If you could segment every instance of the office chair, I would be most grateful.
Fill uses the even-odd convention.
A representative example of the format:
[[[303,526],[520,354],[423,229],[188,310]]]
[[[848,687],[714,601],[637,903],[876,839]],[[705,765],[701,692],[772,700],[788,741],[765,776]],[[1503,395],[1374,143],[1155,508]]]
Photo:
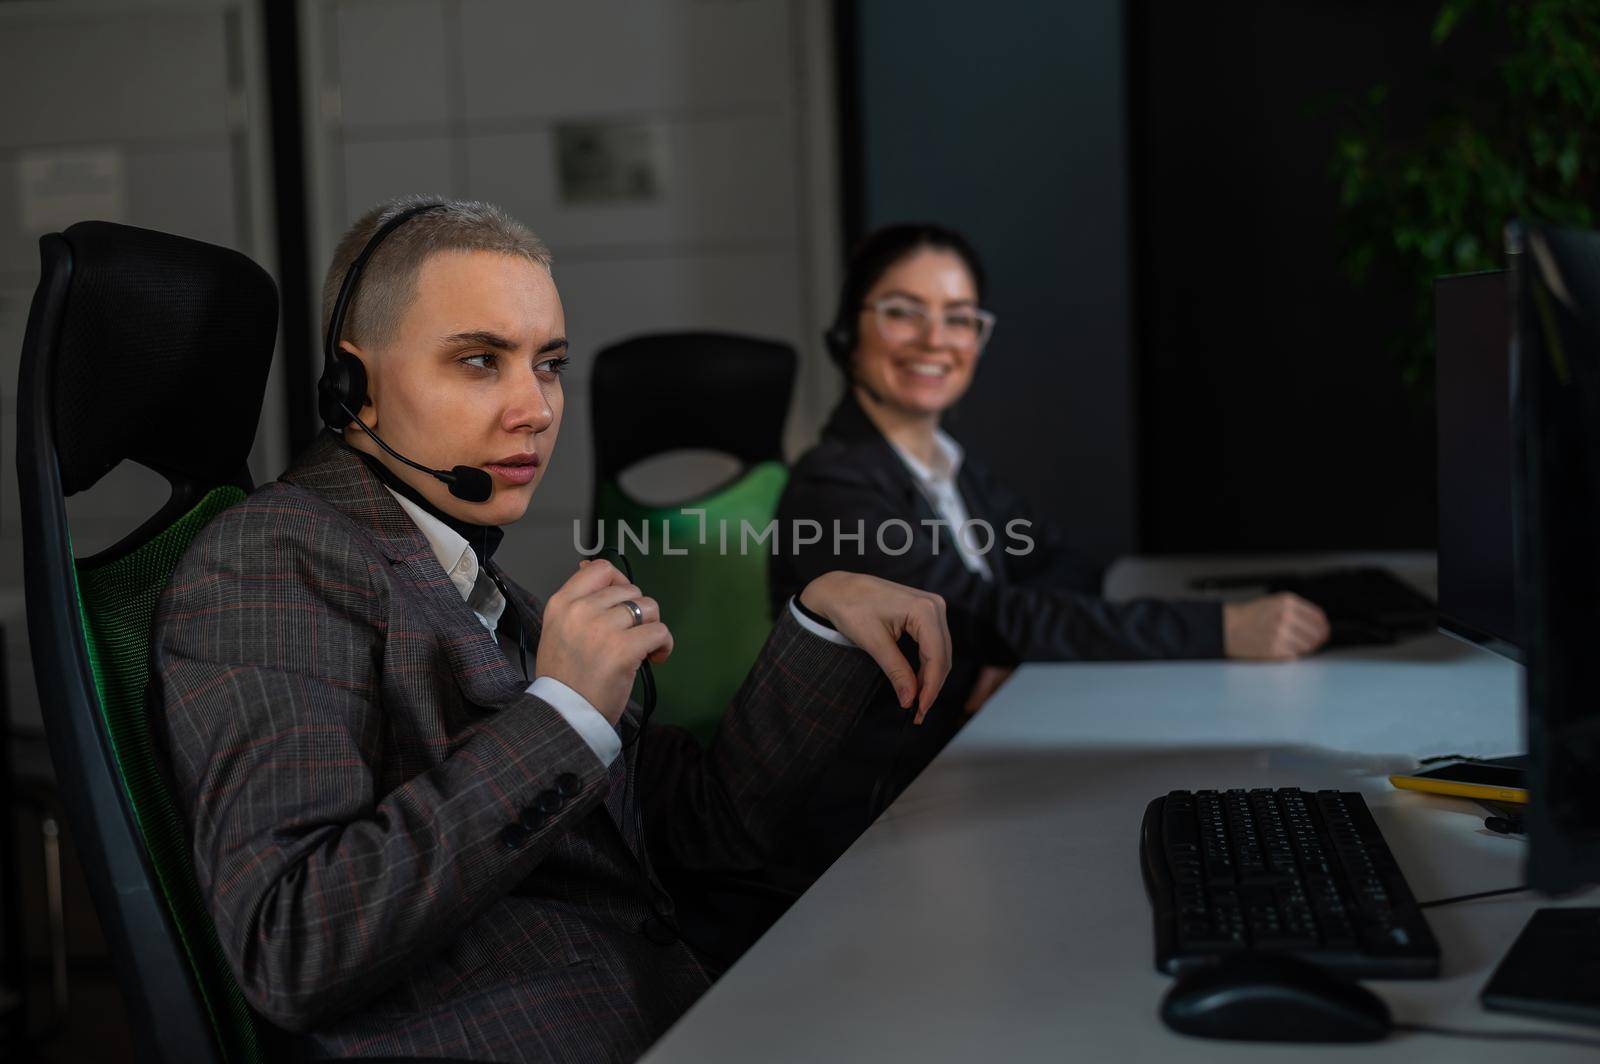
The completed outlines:
[[[606,348],[595,357],[591,395],[596,456],[593,513],[607,546],[616,546],[618,522],[650,535],[648,553],[639,553],[630,539],[622,539],[637,583],[659,602],[676,639],[673,656],[656,670],[659,703],[654,719],[683,726],[708,740],[771,630],[767,567],[773,541],[750,541],[749,553],[741,551],[741,521],[759,535],[772,519],[788,476],[780,445],[796,368],[796,352],[784,343],[706,331],[641,336]],[[667,506],[651,505],[630,497],[618,481],[619,474],[640,460],[680,449],[704,449],[730,454],[744,466],[733,479],[700,496]],[[683,556],[663,554],[662,527],[666,526],[672,551],[687,550]],[[727,550],[721,548],[719,529],[727,528]],[[704,510],[703,519],[682,509]]]
[[[20,374],[17,461],[23,521],[27,618],[33,662],[60,794],[113,959],[141,1059],[207,1062],[264,1060],[261,1033],[228,967],[194,877],[185,825],[168,787],[146,707],[152,617],[159,594],[193,536],[217,513],[243,498],[250,485],[245,460],[253,443],[274,342],[278,301],[271,277],[243,255],[194,241],[112,223],[84,222],[41,239],[42,273],[26,326]],[[88,558],[74,558],[64,498],[89,488],[126,458],[166,476],[171,496],[117,544]]]
[[[253,444],[274,343],[279,306],[270,276],[242,254],[187,239],[111,223],[83,222],[41,239],[42,274],[26,326],[19,384],[18,469],[23,516],[27,619],[35,671],[59,791],[112,956],[140,1060],[194,1064],[299,1060],[302,1045],[251,1011],[227,963],[194,876],[186,827],[171,793],[165,752],[146,707],[153,617],[158,597],[190,542],[209,520],[244,497],[251,486],[245,460]],[[64,499],[92,486],[125,459],[165,476],[171,496],[120,542],[88,558],[74,558]],[[406,1064],[422,1058],[365,1058],[369,1064]]]

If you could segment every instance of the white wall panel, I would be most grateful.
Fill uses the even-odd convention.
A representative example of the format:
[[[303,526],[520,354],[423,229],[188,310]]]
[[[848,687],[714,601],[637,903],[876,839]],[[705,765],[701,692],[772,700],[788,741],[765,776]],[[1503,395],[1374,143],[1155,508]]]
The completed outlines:
[[[453,194],[451,157],[453,148],[449,139],[438,137],[345,143],[343,155],[344,184],[342,200],[348,223],[382,200],[413,192],[443,195]],[[324,260],[313,274],[320,282],[327,264]]]
[[[167,149],[162,147],[129,151],[126,164],[130,220],[142,226],[232,248],[254,256],[257,243],[247,228],[249,204],[239,196],[241,182],[250,178],[237,172],[238,160],[230,145],[219,143],[213,145]]]
[[[241,215],[249,206],[238,203],[240,179],[232,146],[226,138],[213,138],[197,143],[107,141],[95,148],[113,152],[120,161],[125,209],[120,220],[249,252],[249,233],[241,240]],[[18,174],[21,152],[0,148],[0,275],[12,275],[31,292],[39,271],[38,240],[41,233],[22,228]]]
[[[791,6],[786,0],[745,0],[711,3],[682,0],[585,0],[575,3],[517,0],[469,0],[461,4],[463,70],[465,120],[582,117],[619,113],[782,105],[793,97],[795,60],[790,30]]]
[[[228,77],[222,13],[191,5],[189,9],[116,10],[104,7],[88,18],[85,3],[5,5],[19,9],[0,23],[5,40],[0,45],[0,100],[7,101],[0,125],[0,146],[55,144],[112,139],[179,138],[223,134],[228,129]]]
[[[447,53],[448,45],[442,0],[370,0],[339,5],[337,17],[337,52],[342,120],[347,127],[444,122],[451,112]]]
[[[605,344],[646,332],[688,329],[719,329],[764,337],[797,338],[802,329],[793,295],[798,273],[792,254],[786,251],[622,258],[570,256],[555,263],[555,277],[566,311],[569,334],[587,355]]]
[[[660,199],[648,203],[576,204],[562,202],[557,185],[553,130],[545,125],[522,133],[474,136],[467,139],[467,182],[473,196],[501,204],[528,222],[557,251],[612,246],[726,244],[740,246],[781,242],[791,247],[799,235],[792,139],[788,126],[765,118],[716,116],[651,123],[662,147],[663,179]]]

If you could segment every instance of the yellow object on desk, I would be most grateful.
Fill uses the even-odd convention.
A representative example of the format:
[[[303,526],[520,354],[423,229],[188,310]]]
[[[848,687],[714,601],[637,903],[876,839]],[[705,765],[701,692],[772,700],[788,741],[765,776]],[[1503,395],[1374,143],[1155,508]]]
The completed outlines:
[[[1526,805],[1529,800],[1527,789],[1448,777],[1430,773],[1415,775],[1391,775],[1388,780],[1397,788],[1466,798],[1475,800]],[[1449,770],[1434,770],[1435,773]]]

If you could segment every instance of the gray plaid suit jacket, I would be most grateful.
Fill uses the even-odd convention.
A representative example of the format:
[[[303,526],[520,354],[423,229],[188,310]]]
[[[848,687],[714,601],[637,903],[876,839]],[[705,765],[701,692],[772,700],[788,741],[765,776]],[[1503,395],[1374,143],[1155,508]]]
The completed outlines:
[[[274,1025],[299,1033],[310,1057],[408,1055],[490,1060],[633,1060],[709,986],[706,972],[674,933],[671,899],[656,878],[656,864],[689,869],[756,869],[772,850],[781,818],[819,775],[873,693],[879,672],[865,653],[812,636],[787,615],[778,621],[708,751],[679,730],[657,726],[635,747],[636,706],[623,721],[624,752],[609,772],[554,708],[534,696],[448,579],[419,530],[359,460],[324,435],[285,476],[216,518],[193,543],[163,596],[156,621],[157,716],[192,837],[195,869],[227,955],[249,1002]],[[537,640],[539,605],[507,581],[525,625]]]

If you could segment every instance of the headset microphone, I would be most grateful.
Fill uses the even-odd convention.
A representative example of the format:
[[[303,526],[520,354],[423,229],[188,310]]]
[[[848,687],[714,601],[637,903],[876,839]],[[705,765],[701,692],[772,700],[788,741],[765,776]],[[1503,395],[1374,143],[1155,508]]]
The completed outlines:
[[[427,467],[398,453],[358,416],[356,410],[366,402],[367,378],[365,367],[359,358],[342,350],[337,343],[362,270],[385,238],[406,221],[420,214],[447,208],[445,203],[431,203],[410,208],[393,217],[377,230],[347,270],[333,308],[325,338],[325,366],[319,385],[319,411],[325,423],[337,431],[353,422],[384,451],[398,461],[445,483],[452,495],[464,501],[476,503],[489,501],[493,493],[492,477],[485,471],[474,466],[456,465],[447,471]]]
[[[349,415],[350,419],[389,455],[408,466],[435,478],[446,484],[451,494],[464,501],[476,503],[488,501],[492,497],[493,485],[491,475],[480,468],[458,464],[448,471],[430,468],[405,457],[391,447],[347,407],[343,407],[344,412]]]

